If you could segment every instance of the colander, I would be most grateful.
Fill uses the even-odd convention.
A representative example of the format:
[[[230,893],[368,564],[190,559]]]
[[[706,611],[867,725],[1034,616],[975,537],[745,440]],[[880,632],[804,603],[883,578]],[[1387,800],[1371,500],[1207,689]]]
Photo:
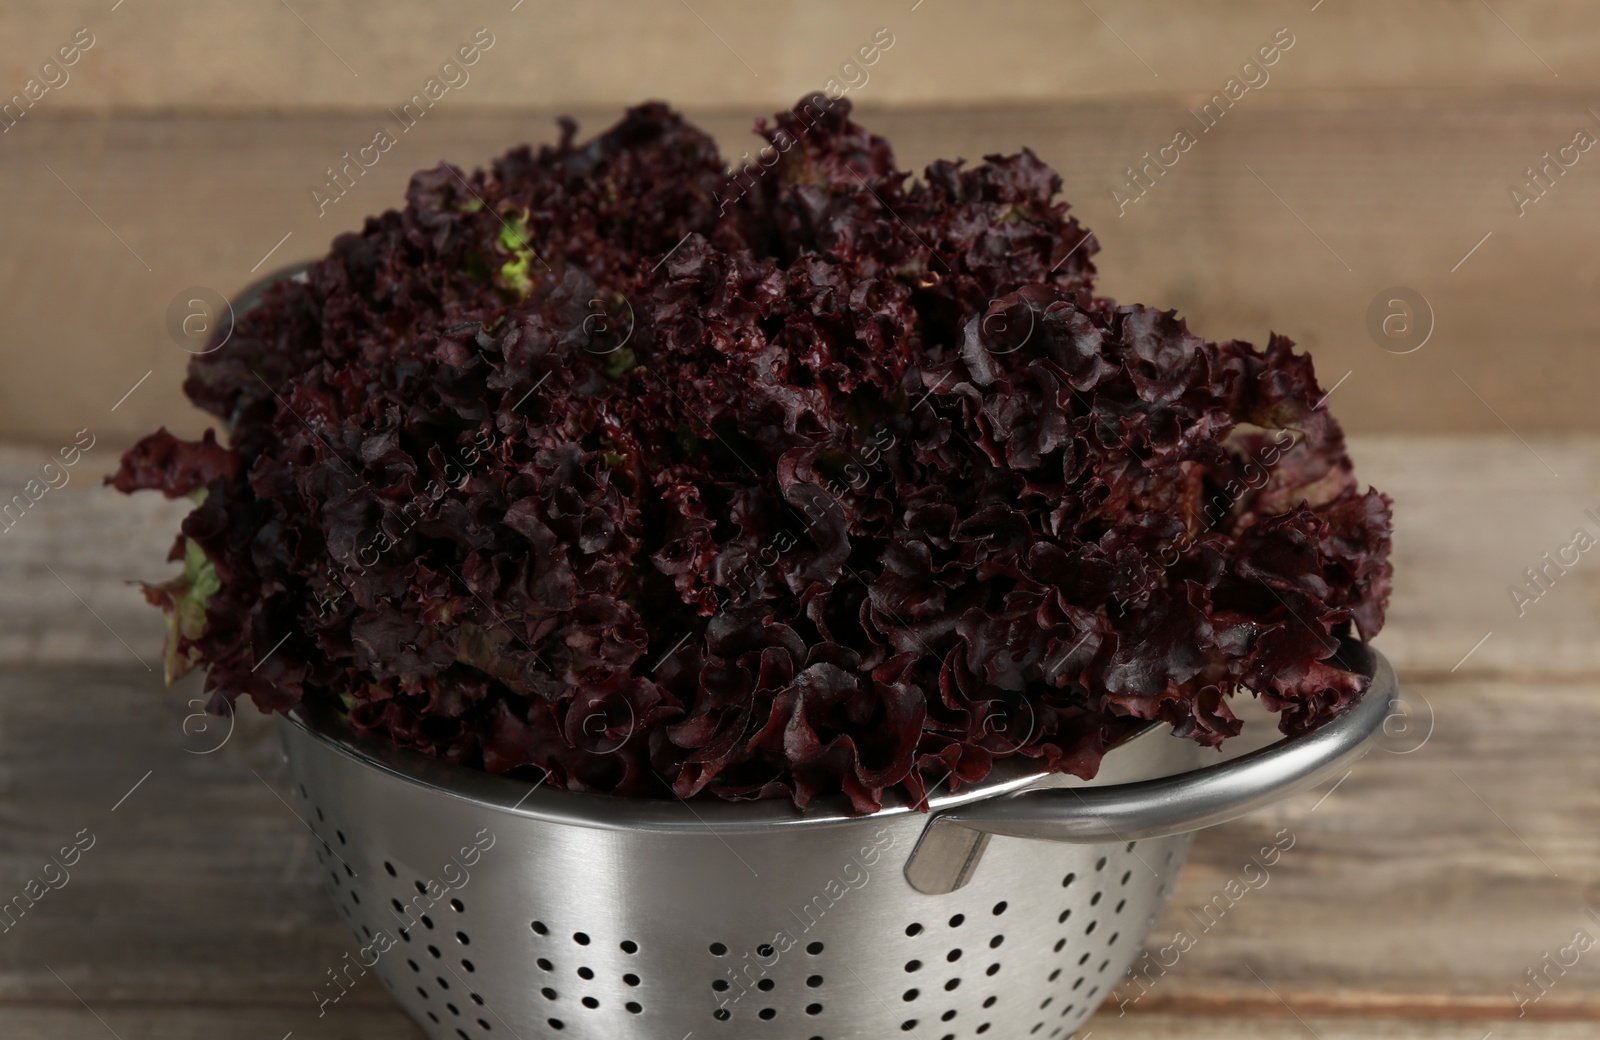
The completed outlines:
[[[1388,662],[1369,648],[1347,641],[1341,657],[1374,680],[1361,704],[1318,729],[1224,763],[1194,770],[1198,747],[1153,726],[1110,752],[1095,782],[1012,771],[931,801],[930,813],[896,805],[862,818],[835,806],[801,811],[788,804],[625,799],[555,790],[459,767],[357,737],[335,719],[294,715],[280,725],[299,813],[322,841],[318,853],[329,888],[359,945],[320,982],[317,1000],[332,1003],[367,973],[376,974],[432,1040],[630,1040],[849,1040],[1068,1037],[1089,1017],[1131,963],[1171,891],[1194,830],[1239,816],[1346,769],[1390,713],[1398,686]]]

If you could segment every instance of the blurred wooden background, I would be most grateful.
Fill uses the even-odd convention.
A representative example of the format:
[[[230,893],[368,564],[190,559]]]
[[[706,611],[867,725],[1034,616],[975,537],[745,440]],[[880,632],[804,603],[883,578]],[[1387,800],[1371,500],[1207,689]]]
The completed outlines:
[[[0,175],[8,192],[0,213],[0,439],[55,447],[86,427],[114,448],[160,423],[193,433],[205,425],[178,392],[187,354],[167,331],[167,305],[196,285],[230,295],[273,266],[322,253],[333,235],[398,202],[410,172],[445,158],[470,168],[519,142],[551,139],[554,115],[571,111],[594,133],[642,98],[666,98],[686,110],[738,156],[753,120],[835,80],[866,124],[892,138],[905,165],[1030,146],[1062,171],[1074,210],[1100,237],[1103,290],[1120,299],[1176,307],[1206,337],[1261,340],[1279,330],[1314,352],[1325,386],[1341,382],[1331,406],[1355,432],[1600,430],[1589,392],[1600,372],[1594,231],[1600,219],[1600,154],[1573,150],[1544,197],[1520,213],[1510,189],[1527,191],[1528,171],[1585,131],[1600,136],[1600,11],[1578,0],[1235,0],[1199,5],[1170,0],[957,4],[947,0],[738,4],[727,0],[340,4],[321,0],[237,0],[223,7],[176,0],[74,0],[34,6],[0,2],[0,102]],[[310,195],[342,152],[359,147],[432,77],[450,86],[424,119],[322,217]],[[1369,333],[1368,306],[1395,285],[1420,293],[1431,334],[1424,344]],[[1133,204],[1127,169],[1183,126],[1199,140]],[[1192,116],[1232,79],[1253,86],[1209,132]],[[492,43],[469,68],[440,68],[475,38]],[[1273,38],[1293,40],[1271,66],[1243,68]],[[857,52],[877,36],[893,42],[865,67]]]

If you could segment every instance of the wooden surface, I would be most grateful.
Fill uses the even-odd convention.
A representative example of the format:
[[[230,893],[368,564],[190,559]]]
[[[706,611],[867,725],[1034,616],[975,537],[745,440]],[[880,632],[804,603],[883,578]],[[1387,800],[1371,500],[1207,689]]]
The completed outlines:
[[[1394,494],[1398,514],[1396,603],[1380,643],[1399,667],[1417,728],[1394,732],[1344,779],[1198,837],[1170,908],[1153,933],[1156,949],[1184,929],[1198,940],[1146,993],[1127,981],[1085,1031],[1097,1039],[1353,1038],[1575,1040],[1600,1033],[1600,956],[1588,954],[1520,1017],[1512,987],[1582,927],[1600,936],[1584,906],[1600,906],[1600,757],[1593,751],[1600,728],[1600,564],[1586,557],[1519,619],[1504,588],[1579,525],[1600,529],[1582,510],[1600,503],[1600,439],[1520,442],[1504,438],[1359,438],[1352,447],[1361,476]],[[154,663],[160,627],[120,578],[159,576],[171,525],[181,512],[147,496],[128,501],[75,479],[0,536],[0,606],[8,631],[0,655],[0,894],[19,890],[61,843],[88,827],[97,841],[61,888],[0,937],[0,1036],[37,1040],[228,1037],[313,1040],[419,1037],[376,984],[357,988],[319,1020],[309,989],[350,946],[315,878],[308,834],[265,785],[281,782],[276,746],[265,719],[242,713],[232,737],[212,755],[221,733],[185,729],[193,683],[168,691],[134,657]],[[1286,828],[1296,837],[1265,883],[1202,933],[1191,911],[1213,899],[1266,837]],[[0,451],[0,481],[18,482],[33,449]],[[1530,446],[1562,475],[1545,471]]]
[[[531,99],[562,98],[574,104],[620,105],[663,93],[693,106],[778,105],[823,85],[881,26],[892,33],[894,46],[861,76],[846,74],[859,93],[890,104],[918,106],[1057,101],[1068,98],[1178,97],[1216,90],[1280,26],[1292,29],[1296,50],[1280,67],[1282,90],[1304,94],[1367,91],[1593,91],[1600,83],[1593,59],[1600,28],[1584,0],[1412,0],[1401,5],[1385,0],[1209,0],[1100,0],[1088,4],[990,0],[979,6],[936,0],[781,0],[756,5],[730,0],[655,3],[648,0],[471,0],[449,4],[402,0],[372,6],[324,0],[247,0],[209,7],[184,0],[140,0],[111,9],[116,0],[59,0],[47,5],[10,0],[0,4],[0,30],[9,43],[0,59],[0,83],[19,85],[82,26],[96,39],[61,90],[46,96],[50,108],[75,111],[382,108],[411,95],[480,26],[497,39],[451,106],[522,107]]]

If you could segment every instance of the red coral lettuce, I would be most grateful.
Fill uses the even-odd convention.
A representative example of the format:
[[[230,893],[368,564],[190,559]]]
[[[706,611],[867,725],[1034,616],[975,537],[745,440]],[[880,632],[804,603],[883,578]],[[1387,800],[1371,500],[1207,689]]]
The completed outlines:
[[[1239,730],[1227,696],[1252,689],[1297,732],[1348,708],[1366,684],[1331,661],[1340,635],[1377,633],[1389,591],[1389,502],[1358,486],[1307,359],[1276,335],[1267,348],[1201,341],[1175,314],[1093,296],[1095,242],[1057,199],[1061,179],[1032,153],[929,166],[922,182],[897,169],[888,143],[849,120],[849,103],[814,97],[759,128],[772,160],[728,175],[711,141],[661,104],[644,105],[594,141],[516,150],[472,175],[446,164],[413,177],[405,208],[372,219],[299,277],[274,284],[222,345],[192,362],[187,393],[229,424],[232,449],[154,434],[126,456],[117,487],[208,492],[182,528],[187,547],[214,568],[197,631],[192,602],[179,653],[205,663],[216,706],[245,694],[267,711],[323,703],[398,744],[495,772],[527,770],[568,788],[647,796],[811,799],[841,793],[865,813],[895,790],[918,802],[930,786],[977,781],[1009,756],[1091,777],[1108,746],[1151,719],[1211,746]]]

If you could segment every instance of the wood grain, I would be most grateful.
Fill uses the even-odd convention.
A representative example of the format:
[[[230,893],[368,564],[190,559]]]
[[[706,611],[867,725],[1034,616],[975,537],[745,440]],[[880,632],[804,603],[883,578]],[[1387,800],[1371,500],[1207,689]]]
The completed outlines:
[[[1166,976],[1157,967],[1147,983],[1124,981],[1116,997],[1143,1011],[1282,1013],[1282,1000],[1302,1014],[1351,1013],[1436,1016],[1600,1018],[1600,961],[1580,961],[1540,999],[1521,1007],[1511,988],[1582,928],[1600,939],[1600,923],[1585,911],[1600,880],[1600,836],[1582,823],[1600,810],[1600,767],[1589,736],[1600,722],[1595,683],[1525,684],[1498,682],[1415,683],[1410,694],[1426,726],[1371,753],[1346,777],[1236,823],[1200,834],[1171,906],[1153,933],[1157,950],[1183,932],[1194,941]],[[1253,852],[1285,830],[1296,839],[1258,890],[1204,913],[1233,877],[1260,878],[1247,864]]]
[[[1592,1023],[1508,1022],[1487,1023],[1467,1017],[1443,1020],[1367,1019],[1332,1018],[1308,1015],[1297,1018],[1286,1013],[1278,1017],[1249,1018],[1182,1015],[1134,1015],[1118,1020],[1103,1013],[1091,1021],[1083,1039],[1092,1035],[1100,1040],[1292,1040],[1367,1040],[1374,1037],[1389,1040],[1483,1040],[1486,1030],[1499,1040],[1588,1040],[1594,1035]]]
[[[0,890],[8,901],[82,828],[94,839],[62,889],[49,892],[0,939],[0,1002],[73,1002],[62,981],[89,1003],[262,1003],[316,1009],[310,987],[350,946],[340,918],[328,912],[316,873],[310,832],[268,786],[279,779],[281,753],[267,718],[241,712],[230,740],[225,721],[190,720],[197,682],[170,691],[140,669],[6,670],[0,680],[0,814]],[[354,987],[338,1007],[385,1005],[380,986]]]
[[[1215,91],[1281,27],[1293,31],[1295,46],[1275,65],[1270,92],[1284,94],[1593,91],[1600,79],[1592,59],[1600,31],[1582,0],[1411,0],[1407,3],[1228,0],[1199,6],[1179,0],[1112,0],[1091,4],[1005,0],[973,5],[903,0],[813,0],[751,5],[731,0],[697,0],[692,5],[606,0],[577,5],[546,0],[478,0],[446,5],[407,0],[372,7],[321,0],[240,3],[205,9],[179,0],[145,0],[113,10],[103,0],[63,0],[44,6],[11,0],[0,7],[0,25],[8,42],[0,67],[6,89],[17,90],[81,26],[97,40],[60,89],[43,96],[39,108],[57,111],[328,109],[389,106],[417,91],[479,26],[491,28],[497,41],[449,103],[466,108],[506,108],[545,98],[575,104],[619,105],[656,95],[699,106],[783,105],[837,76],[860,96],[895,106],[940,106],[1094,99],[1185,99]],[[881,26],[892,33],[895,45],[862,75],[840,69]]]
[[[174,566],[164,562],[183,519],[193,506],[185,500],[170,503],[157,493],[125,496],[99,484],[103,475],[115,468],[119,452],[113,444],[98,440],[70,471],[66,486],[47,491],[19,517],[0,520],[0,662],[103,664],[134,667],[159,678],[164,626],[157,611],[147,605],[134,581],[165,581]],[[0,447],[0,502],[7,502],[40,475],[41,466],[55,458],[56,449]]]
[[[1395,501],[1395,585],[1387,626],[1378,641],[1407,680],[1491,675],[1526,680],[1593,677],[1600,668],[1600,648],[1593,637],[1600,611],[1600,564],[1585,554],[1536,601],[1519,610],[1509,594],[1510,588],[1530,589],[1524,572],[1572,541],[1575,530],[1582,528],[1600,540],[1600,522],[1586,513],[1600,510],[1600,443],[1591,438],[1538,438],[1526,443],[1510,435],[1478,437],[1402,436],[1352,438],[1350,450],[1360,479],[1389,493]]]
[[[1178,308],[1204,336],[1264,342],[1271,329],[1290,335],[1314,354],[1334,411],[1354,432],[1513,431],[1522,436],[1600,429],[1588,390],[1600,379],[1600,355],[1586,347],[1600,330],[1600,296],[1573,290],[1600,275],[1591,232],[1600,222],[1600,157],[1584,159],[1521,217],[1507,193],[1542,152],[1570,141],[1579,126],[1600,129],[1579,99],[1239,109],[1202,138],[1137,201],[1125,208],[1111,193],[1128,190],[1126,169],[1194,119],[1180,106],[1088,106],[980,111],[869,111],[862,117],[897,143],[903,164],[915,170],[937,156],[979,156],[1029,145],[1063,172],[1067,197],[1099,238],[1103,290],[1116,298]],[[366,142],[391,117],[382,113],[317,117],[41,119],[0,140],[0,167],[11,201],[0,213],[0,280],[9,304],[0,313],[0,438],[56,446],[82,427],[123,441],[162,424],[194,434],[207,423],[179,393],[188,354],[166,331],[167,305],[187,289],[206,285],[228,295],[281,264],[322,254],[333,235],[398,202],[411,171],[448,158],[470,168],[517,142],[553,136],[547,116],[442,114],[422,121],[321,217],[310,193],[341,153]],[[1381,348],[1368,332],[1368,304],[1397,284],[1423,293],[1434,316],[1433,333],[1421,350],[1399,355]],[[734,155],[749,147],[745,130],[762,105],[735,115],[711,115],[703,121]],[[585,123],[596,130],[617,116],[607,109]]]
[[[86,1010],[82,1007],[0,1006],[0,1024],[5,1027],[8,1040],[117,1040],[280,1040],[287,1034],[315,1040],[423,1040],[423,1033],[400,1010],[337,1008],[321,1019],[314,1012],[278,1008],[169,1006],[158,1008],[109,1004]]]

